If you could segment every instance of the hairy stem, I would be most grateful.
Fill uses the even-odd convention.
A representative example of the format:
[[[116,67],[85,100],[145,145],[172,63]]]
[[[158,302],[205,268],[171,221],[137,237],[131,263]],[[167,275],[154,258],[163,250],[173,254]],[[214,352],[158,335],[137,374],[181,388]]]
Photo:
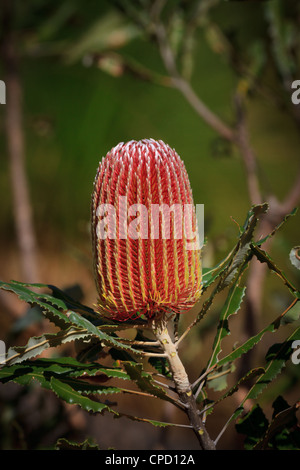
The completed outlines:
[[[167,328],[166,322],[162,321],[153,323],[153,331],[155,336],[160,343],[165,353],[169,363],[175,385],[176,391],[181,402],[185,406],[185,411],[188,416],[190,423],[197,438],[201,449],[204,450],[215,450],[215,445],[208,433],[199,415],[199,414],[194,395],[193,395],[187,374],[179,356],[175,345],[171,338]]]

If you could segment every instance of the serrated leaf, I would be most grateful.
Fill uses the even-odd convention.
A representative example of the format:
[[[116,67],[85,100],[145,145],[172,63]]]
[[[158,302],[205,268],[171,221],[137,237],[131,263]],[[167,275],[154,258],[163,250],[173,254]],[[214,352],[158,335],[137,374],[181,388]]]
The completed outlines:
[[[296,302],[294,301],[288,309],[287,309],[273,321],[264,328],[258,333],[247,340],[241,345],[237,347],[230,353],[218,361],[218,367],[223,365],[227,363],[231,363],[253,348],[262,338],[267,332],[275,332],[281,325],[286,324],[284,320],[294,306]]]
[[[298,300],[285,314],[282,318],[281,320],[281,324],[283,325],[292,323],[296,321],[300,318],[300,301]]]
[[[90,334],[83,330],[77,330],[72,328],[68,328],[70,329],[60,331],[54,334],[51,333],[42,335],[38,337],[31,337],[28,342],[25,346],[18,346],[12,347],[8,349],[5,361],[2,362],[3,365],[12,365],[37,356],[41,354],[46,349],[59,346],[68,342],[74,341],[78,339],[86,338],[90,336]]]
[[[88,320],[96,326],[101,326],[102,331],[113,331],[124,330],[135,326],[139,327],[139,321],[135,322],[116,322],[102,316],[97,312],[92,309],[73,299],[67,294],[54,285],[48,284],[29,284],[16,281],[6,282],[0,281],[0,289],[8,290],[14,293],[22,300],[33,306],[39,307],[45,316],[58,327],[62,329],[70,327],[72,323],[69,318],[69,314],[72,310]],[[52,294],[45,292],[47,290],[52,292]]]
[[[227,257],[218,264],[212,268],[203,268],[202,273],[203,292],[221,276],[227,268],[231,260],[231,257],[232,253],[230,253]]]
[[[178,425],[145,418],[141,418],[124,413],[119,413],[113,410],[107,405],[103,403],[97,402],[87,397],[81,395],[73,389],[70,385],[66,384],[61,381],[54,378],[51,379],[51,388],[57,396],[65,401],[70,404],[74,404],[79,405],[82,409],[96,413],[106,411],[113,413],[115,417],[126,417],[132,420],[141,422],[145,422],[151,424],[155,426],[163,427],[170,426],[178,426]]]
[[[103,395],[101,394],[107,395],[125,392],[129,393],[131,392],[127,390],[116,386],[108,386],[89,382],[85,380],[81,379],[77,379],[69,376],[70,377],[64,377],[60,379],[63,383],[68,385],[72,387],[75,391],[81,394],[90,395]]]
[[[230,316],[237,313],[241,306],[245,293],[245,287],[239,287],[238,285],[234,285],[230,290],[225,303],[221,311],[220,318],[215,339],[213,345],[213,351],[207,367],[207,369],[211,367],[217,363],[219,355],[221,351],[221,345],[222,339],[231,333],[228,326],[228,320]]]
[[[19,364],[5,366],[0,369],[0,382],[5,383],[11,381],[17,382],[22,385],[27,385],[34,379],[38,380],[42,387],[49,388],[48,382],[52,376],[59,377],[61,375],[62,379],[74,380],[79,379],[84,387],[86,379],[93,380],[97,386],[110,379],[117,379],[130,380],[130,377],[121,369],[106,367],[96,364],[82,364],[72,358],[58,358],[54,359],[44,358],[32,361],[27,360]]]
[[[207,386],[208,388],[213,390],[216,392],[223,391],[227,386],[227,380],[228,374],[232,372],[231,368],[227,366],[217,370],[216,373],[207,377]]]
[[[255,243],[252,243],[255,245],[261,247],[261,245],[265,243],[266,241],[272,237],[283,227],[290,217],[291,217],[295,216],[298,210],[298,208],[294,208],[289,214],[285,215],[285,216],[282,220],[269,234],[264,237],[260,239]]]
[[[172,399],[166,395],[166,393],[164,389],[154,384],[153,379],[150,373],[145,372],[143,369],[143,365],[140,363],[125,361],[121,363],[130,377],[137,385],[140,389],[142,391],[152,395],[161,399],[169,401],[173,403]]]
[[[283,272],[283,271],[279,269],[269,255],[263,250],[256,245],[252,244],[251,247],[252,252],[254,253],[258,260],[262,263],[266,263],[268,267],[271,271],[275,272],[288,288],[293,295],[298,298],[300,298],[300,294],[297,290],[287,278]]]
[[[56,442],[55,449],[60,450],[100,450],[97,444],[92,443],[89,439],[87,439],[81,443],[77,443],[72,441],[70,441],[64,438],[61,438]]]
[[[251,251],[251,243],[253,239],[254,231],[259,219],[263,214],[267,212],[268,208],[268,204],[265,203],[253,206],[248,213],[243,227],[240,231],[239,239],[233,253],[232,260],[222,280],[222,287],[229,286],[238,277],[240,270],[244,264],[248,262]]]
[[[218,279],[218,282],[210,296],[203,304],[201,309],[194,323],[194,325],[202,319],[211,306],[215,296],[226,288],[233,285],[238,282],[238,281],[253,255],[251,251],[251,244],[255,228],[257,224],[259,217],[266,212],[268,208],[268,203],[253,206],[247,215],[246,220],[242,229],[240,227],[240,232],[237,244],[225,260],[221,264],[221,271],[219,272],[217,267],[216,272],[209,275],[206,270],[207,280],[209,284]]]
[[[264,372],[263,368],[259,367],[251,370],[245,374],[242,378],[238,380],[238,382],[229,389],[224,395],[214,402],[211,406],[215,406],[215,405],[220,403],[221,402],[225,399],[231,396],[235,393],[237,392],[241,385],[245,384],[248,381],[259,375],[260,375]]]
[[[58,288],[58,287],[51,284],[46,285],[51,291],[54,298],[63,302],[64,307],[66,311],[73,310],[81,314],[85,317],[92,321],[100,321],[101,319],[100,315],[91,308],[75,300],[69,295],[65,292]]]
[[[296,414],[300,406],[300,402],[296,402],[293,406],[290,406],[279,396],[273,404],[274,411],[273,418],[266,431],[262,439],[254,446],[253,450],[264,450],[268,448],[274,448],[274,444],[276,447],[277,441],[276,436],[277,438],[279,434],[283,435],[282,431],[286,431],[284,434],[285,448],[291,448],[296,450],[291,439],[290,433],[292,429],[297,430],[298,438],[299,440],[300,436],[300,431],[297,425],[297,421]],[[277,401],[284,401],[286,404],[285,409],[275,412],[275,407]],[[281,449],[283,445],[283,442],[280,443]],[[299,447],[296,448],[299,450]]]
[[[54,393],[61,399],[65,401],[70,404],[80,405],[79,406],[86,411],[90,411],[94,413],[101,413],[104,411],[108,411],[114,414],[118,415],[118,413],[113,410],[107,405],[103,403],[93,400],[88,397],[82,395],[71,387],[71,386],[52,376],[50,383],[51,388]]]
[[[259,377],[255,384],[251,388],[244,398],[241,404],[237,409],[232,416],[230,420],[236,419],[243,411],[243,405],[247,399],[256,399],[262,392],[277,376],[285,365],[286,361],[290,359],[292,351],[291,346],[294,340],[300,340],[300,326],[288,337],[286,341],[280,344],[270,348],[267,354],[267,364],[264,369],[264,371]]]
[[[43,292],[38,293],[28,288],[28,284],[13,281],[9,283],[0,282],[0,288],[12,291],[21,299],[32,305],[37,305],[41,307],[47,318],[63,330],[71,327],[72,325],[77,327],[81,330],[87,330],[86,336],[95,336],[106,345],[140,355],[140,352],[129,345],[121,343],[116,336],[111,336],[99,328],[110,328],[125,329],[127,326],[113,325],[103,325],[103,321],[100,316],[92,310],[73,300],[59,289],[52,285],[40,284],[30,284],[31,289],[51,289],[55,296]],[[36,345],[35,349],[30,346],[29,350],[39,351],[38,354],[43,350],[41,344],[39,349]],[[27,350],[22,350],[25,358],[34,357],[27,354]],[[45,348],[49,346],[48,336],[44,342]],[[80,313],[69,309],[71,307],[77,309]],[[36,343],[40,340],[33,339],[32,342]],[[19,354],[20,359],[22,354],[20,349]],[[55,340],[53,337],[53,344]]]
[[[14,293],[22,300],[31,305],[38,305],[41,309],[47,318],[57,326],[62,329],[68,328],[71,324],[68,318],[64,312],[68,310],[65,304],[61,299],[57,299],[45,292],[37,293],[28,288],[29,284],[22,283],[17,281],[12,281],[8,283],[0,281],[0,288]],[[49,287],[44,284],[30,284],[30,287],[34,289],[46,289]]]
[[[250,449],[262,438],[268,427],[269,423],[261,407],[257,403],[244,417],[238,420],[235,426],[238,433],[242,434],[246,436],[244,443],[246,449]]]
[[[119,415],[121,416],[119,417],[126,417],[131,420],[140,422],[144,422],[152,425],[156,427],[167,427],[171,426],[176,427],[180,427],[182,426],[174,423],[169,423],[156,420],[153,420],[145,418],[137,417],[132,415],[128,415],[128,414],[123,413]]]
[[[80,328],[86,329],[91,335],[98,337],[106,345],[115,347],[115,348],[123,350],[140,355],[141,352],[133,348],[129,345],[125,344],[118,340],[118,337],[109,335],[105,332],[101,330],[101,327],[97,327],[87,319],[78,314],[77,312],[71,311],[69,314],[69,320],[75,325]]]
[[[260,377],[256,383],[252,388],[249,393],[249,398],[252,399],[257,398],[260,393],[272,382],[281,371],[285,365],[286,361],[290,359],[292,352],[292,347],[291,347],[293,340],[300,340],[300,327],[298,327],[287,340],[282,343],[276,344],[271,347],[268,352],[266,357],[267,363],[264,374]]]
[[[260,204],[252,207],[248,213],[246,219],[242,228],[240,228],[240,233],[236,245],[229,255],[219,264],[216,267],[204,270],[203,278],[204,288],[205,289],[221,276],[221,280],[219,282],[219,290],[231,284],[237,277],[240,269],[247,260],[250,251],[250,244],[253,238],[254,231],[260,216],[266,212],[268,208],[268,204]]]
[[[108,411],[113,413],[114,417],[125,417],[135,421],[148,423],[155,426],[164,427],[169,426],[180,427],[185,425],[169,423],[143,418],[112,410],[107,404],[96,401],[83,394],[139,393],[122,387],[106,386],[99,384],[88,383],[84,382],[83,378],[90,377],[98,378],[100,373],[110,378],[118,378],[130,380],[130,376],[120,369],[108,368],[95,364],[82,364],[72,358],[64,358],[48,359],[44,358],[33,361],[25,361],[21,364],[17,364],[10,366],[6,366],[0,369],[0,382],[5,383],[13,381],[21,385],[27,386],[33,381],[37,381],[43,388],[51,390],[61,399],[70,404],[78,405],[86,411],[97,413]]]

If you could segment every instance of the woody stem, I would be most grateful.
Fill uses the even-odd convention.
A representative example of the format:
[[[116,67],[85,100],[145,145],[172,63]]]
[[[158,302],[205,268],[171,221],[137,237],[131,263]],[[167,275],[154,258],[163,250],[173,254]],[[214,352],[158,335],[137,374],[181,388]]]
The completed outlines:
[[[166,355],[172,374],[175,385],[175,388],[180,400],[185,405],[185,412],[187,413],[190,423],[197,438],[201,449],[204,450],[215,450],[215,445],[208,433],[199,415],[199,414],[195,398],[192,392],[191,386],[185,369],[178,354],[177,349],[169,334],[166,322],[162,321],[158,322],[153,322],[152,329],[155,336],[159,342]]]

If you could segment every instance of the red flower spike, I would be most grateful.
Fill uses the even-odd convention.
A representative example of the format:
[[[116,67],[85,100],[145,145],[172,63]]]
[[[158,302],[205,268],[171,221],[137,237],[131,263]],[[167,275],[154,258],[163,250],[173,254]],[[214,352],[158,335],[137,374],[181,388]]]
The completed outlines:
[[[145,140],[117,144],[100,162],[95,181],[92,199],[92,237],[96,283],[99,295],[98,304],[99,312],[106,312],[118,320],[123,320],[144,315],[148,318],[153,318],[167,312],[181,312],[190,309],[198,300],[201,294],[201,263],[199,246],[190,250],[189,245],[196,229],[196,215],[189,180],[184,164],[176,152],[163,142],[145,138]]]

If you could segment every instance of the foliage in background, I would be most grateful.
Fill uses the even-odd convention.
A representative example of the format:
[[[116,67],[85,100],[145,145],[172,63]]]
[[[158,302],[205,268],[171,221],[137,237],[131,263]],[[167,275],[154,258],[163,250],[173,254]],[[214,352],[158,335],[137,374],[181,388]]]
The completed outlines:
[[[80,0],[70,0],[60,5],[44,0],[17,4],[16,31],[21,59],[21,71],[24,87],[25,124],[29,178],[37,232],[42,235],[58,227],[57,236],[65,232],[68,237],[82,237],[87,220],[86,209],[91,191],[91,183],[98,161],[116,142],[148,137],[161,138],[175,147],[184,158],[190,176],[196,202],[205,203],[207,211],[206,230],[215,240],[215,248],[220,251],[227,242],[232,243],[234,235],[228,216],[234,212],[240,218],[248,208],[248,197],[244,182],[243,168],[238,155],[201,120],[176,91],[166,73],[153,37],[133,22],[124,11],[125,7],[140,2],[125,2],[120,12],[120,2],[89,2],[89,8]],[[260,173],[266,194],[275,188],[281,198],[289,188],[297,166],[297,141],[287,110],[292,111],[289,91],[278,93],[281,88],[281,77],[276,69],[283,69],[282,60],[292,65],[290,73],[297,75],[299,68],[298,61],[297,1],[274,2],[274,12],[268,21],[262,4],[229,4],[221,1],[205,2],[198,18],[195,13],[198,2],[167,2],[168,10],[165,15],[169,22],[170,38],[183,75],[205,99],[206,103],[225,120],[233,123],[235,119],[232,97],[237,87],[246,94],[250,123],[260,157]],[[6,175],[7,165],[4,158],[1,162],[1,186],[5,203],[1,208],[4,226],[12,228],[12,205],[9,185]],[[221,190],[211,194],[211,180]],[[145,18],[143,6],[151,2],[141,2],[140,15]],[[277,32],[272,40],[269,30]],[[280,250],[287,250],[283,240]],[[72,191],[74,182],[77,190]]]

